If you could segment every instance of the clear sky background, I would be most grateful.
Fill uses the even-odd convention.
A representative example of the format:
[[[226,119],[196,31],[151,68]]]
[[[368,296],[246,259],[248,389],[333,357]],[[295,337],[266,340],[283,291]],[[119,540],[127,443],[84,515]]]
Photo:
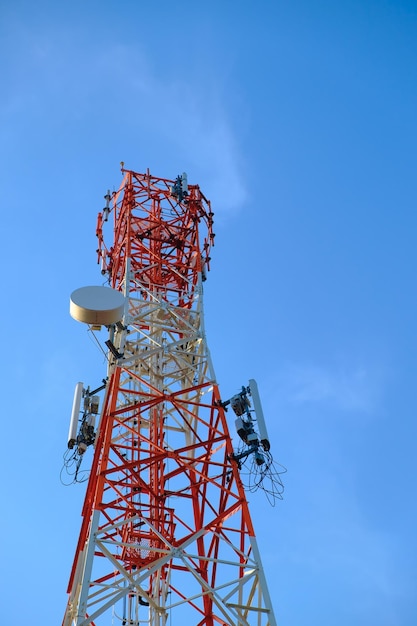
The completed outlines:
[[[279,626],[409,626],[417,623],[417,513],[416,290],[417,2],[404,0],[132,1],[36,2],[3,0],[0,9],[0,166],[2,185],[2,446],[0,465],[2,480],[0,594],[1,624],[60,625],[66,604],[66,588],[80,525],[85,484],[66,487],[59,482],[75,384],[80,380],[94,389],[105,375],[105,363],[83,327],[69,317],[69,296],[79,286],[103,283],[96,261],[95,224],[106,190],[119,188],[121,160],[127,168],[173,179],[184,170],[213,203],[216,239],[205,295],[207,337],[223,397],[230,397],[253,377],[258,383],[275,459],[287,467],[284,498],[272,508],[262,492],[249,495],[250,505]]]

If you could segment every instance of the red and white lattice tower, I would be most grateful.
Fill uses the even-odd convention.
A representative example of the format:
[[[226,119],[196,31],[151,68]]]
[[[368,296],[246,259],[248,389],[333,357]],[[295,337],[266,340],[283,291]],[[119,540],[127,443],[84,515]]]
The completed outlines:
[[[203,283],[209,268],[213,218],[210,204],[197,185],[188,185],[185,174],[172,181],[123,169],[123,179],[119,191],[107,196],[108,204],[97,219],[98,259],[112,289],[124,296],[124,315],[117,323],[105,325],[108,368],[100,418],[95,438],[93,461],[82,512],[83,519],[68,587],[69,598],[62,626],[77,626],[122,624],[128,626],[276,626],[238,463],[233,458],[232,443],[205,336],[203,313]],[[103,231],[113,222],[112,242],[105,244]]]

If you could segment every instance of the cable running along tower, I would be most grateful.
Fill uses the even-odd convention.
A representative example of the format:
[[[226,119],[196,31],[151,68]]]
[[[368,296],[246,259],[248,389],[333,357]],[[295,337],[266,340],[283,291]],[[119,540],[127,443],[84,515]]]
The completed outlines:
[[[240,472],[241,463],[249,456],[260,467],[269,451],[255,381],[226,403],[220,397],[205,336],[203,314],[203,283],[208,272],[213,241],[213,215],[210,204],[197,185],[188,185],[185,173],[172,181],[122,168],[123,179],[119,191],[105,196],[106,205],[97,220],[98,261],[109,286],[80,288],[71,295],[71,316],[87,324],[105,353],[108,363],[106,376],[93,392],[81,382],[76,386],[67,453],[76,467],[75,480],[85,450],[93,444],[94,454],[82,512],[82,524],[68,586],[69,597],[62,626],[143,626],[276,626]],[[228,405],[233,408],[243,449],[234,453],[226,417]],[[256,413],[250,410],[252,396]]]

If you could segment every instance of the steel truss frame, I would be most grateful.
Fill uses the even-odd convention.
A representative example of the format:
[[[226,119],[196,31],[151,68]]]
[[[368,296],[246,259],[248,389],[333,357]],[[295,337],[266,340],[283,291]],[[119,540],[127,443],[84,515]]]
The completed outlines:
[[[107,213],[99,214],[97,232],[99,241],[98,258],[111,286],[125,293],[127,306],[123,322],[109,329],[110,339],[116,350],[109,354],[108,381],[96,440],[93,462],[82,513],[83,520],[68,588],[69,598],[62,626],[79,626],[111,624],[162,626],[169,623],[202,626],[276,626],[248,506],[236,463],[230,459],[233,451],[225,413],[215,379],[204,331],[202,282],[209,267],[213,217],[209,203],[196,186],[190,186],[184,199],[173,196],[174,181],[125,170],[120,190],[113,196],[114,238],[112,247],[106,248],[103,234]],[[206,230],[201,246],[200,226]]]

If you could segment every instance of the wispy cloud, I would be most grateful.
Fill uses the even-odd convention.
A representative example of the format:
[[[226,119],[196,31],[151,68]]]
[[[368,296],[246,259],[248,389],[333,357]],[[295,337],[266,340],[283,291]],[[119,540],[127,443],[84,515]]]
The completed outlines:
[[[291,561],[310,573],[314,577],[318,576],[329,581],[334,580],[336,589],[342,584],[351,603],[356,603],[358,612],[366,602],[377,614],[385,612],[387,621],[377,623],[400,623],[395,621],[395,606],[401,598],[412,598],[414,594],[405,558],[401,551],[399,541],[395,534],[371,525],[358,508],[358,504],[354,495],[334,481],[320,477],[320,488],[317,492],[308,513],[308,523],[302,519],[292,521],[295,540],[292,547]],[[329,594],[333,591],[329,582]]]
[[[376,407],[379,401],[380,391],[380,374],[370,367],[347,365],[335,367],[318,365],[296,364],[289,364],[278,376],[282,392],[289,402],[297,405],[310,404],[318,404],[345,411],[353,411],[372,412]]]
[[[193,168],[193,173],[199,181],[203,179],[210,190],[210,196],[216,206],[222,211],[237,211],[246,200],[247,192],[242,171],[243,167],[241,152],[230,118],[217,84],[208,77],[206,83],[191,76],[158,76],[147,67],[146,58],[142,55],[142,66],[144,70],[140,79],[132,83],[132,88],[138,97],[139,107],[144,118],[145,124],[152,127],[153,136],[161,147],[175,155],[177,160],[183,159]]]
[[[142,46],[104,39],[91,41],[79,48],[77,38],[86,36],[81,32],[76,36],[62,25],[60,30],[29,31],[19,24],[13,24],[16,39],[23,47],[22,51],[11,37],[7,56],[11,60],[8,75],[7,96],[1,107],[8,126],[13,125],[14,116],[20,120],[30,118],[39,125],[39,119],[58,120],[60,129],[69,123],[87,136],[102,129],[103,142],[107,136],[110,150],[113,142],[117,142],[117,150],[123,150],[120,159],[131,153],[146,159],[147,166],[152,159],[163,167],[168,163],[174,168],[173,176],[187,170],[192,183],[199,183],[212,201],[220,215],[238,210],[246,200],[247,192],[243,172],[242,153],[222,86],[212,69],[202,66],[198,72],[191,71],[192,63],[178,70],[170,59],[166,59],[162,72],[152,62],[150,53]],[[139,163],[126,163],[126,167],[140,167]],[[166,172],[152,172],[164,176]]]

